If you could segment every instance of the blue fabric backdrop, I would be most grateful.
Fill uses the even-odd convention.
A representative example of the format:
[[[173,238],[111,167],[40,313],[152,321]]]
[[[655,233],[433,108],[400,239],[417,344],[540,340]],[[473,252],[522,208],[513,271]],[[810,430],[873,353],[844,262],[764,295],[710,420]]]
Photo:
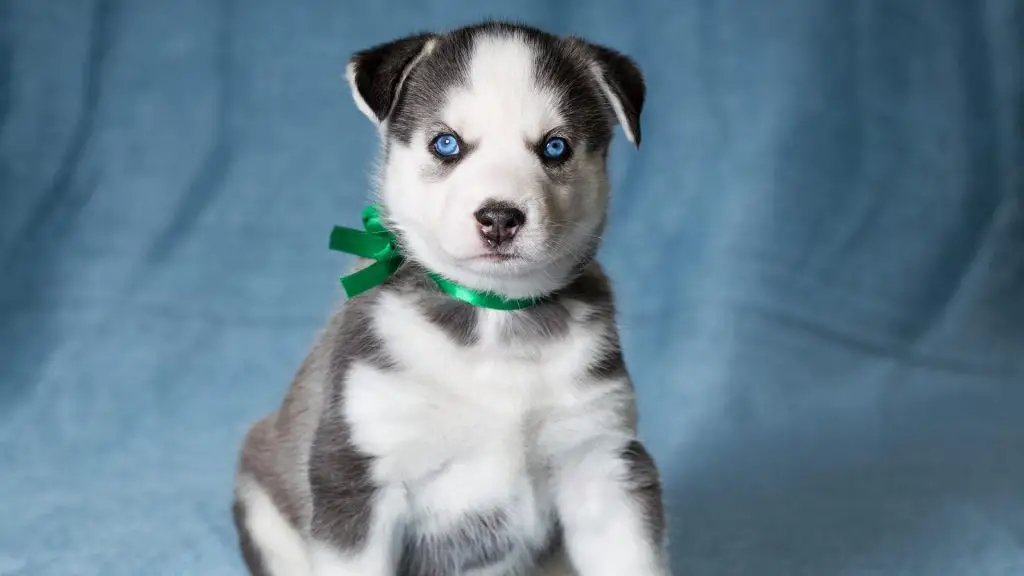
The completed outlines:
[[[235,452],[248,422],[274,407],[339,291],[335,278],[350,262],[324,246],[331,225],[355,221],[366,196],[375,132],[353,105],[341,75],[349,52],[417,29],[447,27],[487,15],[516,17],[555,31],[580,33],[636,56],[650,81],[642,150],[633,152],[620,136],[613,151],[614,211],[602,257],[618,287],[627,356],[639,390],[642,430],[664,472],[679,575],[829,576],[833,575],[994,576],[1024,573],[1024,7],[1016,0],[717,0],[546,2],[203,0],[2,0],[0,15],[0,576],[241,575],[228,511]]]

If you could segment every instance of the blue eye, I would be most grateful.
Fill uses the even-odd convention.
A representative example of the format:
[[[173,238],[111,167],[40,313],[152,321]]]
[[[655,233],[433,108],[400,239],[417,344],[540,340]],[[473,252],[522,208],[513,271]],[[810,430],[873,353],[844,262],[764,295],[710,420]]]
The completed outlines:
[[[558,159],[563,157],[568,150],[568,145],[564,139],[559,137],[551,137],[545,143],[543,153],[544,157],[550,159]]]
[[[457,137],[451,134],[441,134],[434,139],[433,146],[434,150],[439,156],[446,157],[452,157],[458,155],[460,151],[460,146]]]

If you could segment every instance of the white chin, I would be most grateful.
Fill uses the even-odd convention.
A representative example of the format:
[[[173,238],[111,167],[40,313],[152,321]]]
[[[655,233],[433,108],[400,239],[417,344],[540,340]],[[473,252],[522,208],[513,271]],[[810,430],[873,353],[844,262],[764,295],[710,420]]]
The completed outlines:
[[[502,259],[495,259],[479,257],[458,258],[447,254],[438,254],[428,255],[420,254],[420,262],[429,269],[469,288],[490,291],[514,298],[543,296],[561,287],[562,282],[571,267],[561,263],[541,262],[521,257]]]
[[[536,263],[519,256],[502,257],[498,256],[479,256],[461,260],[458,264],[470,272],[477,273],[482,275],[506,278],[513,277],[537,268]]]

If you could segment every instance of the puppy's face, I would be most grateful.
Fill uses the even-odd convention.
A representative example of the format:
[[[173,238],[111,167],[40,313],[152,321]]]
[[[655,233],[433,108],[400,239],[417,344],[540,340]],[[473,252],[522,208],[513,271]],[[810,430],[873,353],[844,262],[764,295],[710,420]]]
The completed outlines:
[[[438,35],[427,34],[406,38],[356,54],[349,63],[348,75],[358,107],[378,124],[384,143],[379,175],[379,190],[389,226],[398,234],[407,253],[429,269],[462,284],[515,297],[542,295],[558,288],[596,251],[606,212],[608,185],[605,161],[614,123],[619,122],[634,145],[639,143],[639,115],[644,95],[643,79],[634,64],[624,56],[574,38],[557,38],[536,30],[507,24],[487,23]]]

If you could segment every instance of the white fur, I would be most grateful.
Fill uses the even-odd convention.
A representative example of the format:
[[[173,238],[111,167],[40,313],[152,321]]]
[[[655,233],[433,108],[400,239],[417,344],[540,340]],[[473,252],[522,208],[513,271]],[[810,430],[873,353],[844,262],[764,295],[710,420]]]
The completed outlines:
[[[388,209],[389,224],[404,233],[408,248],[425,266],[466,286],[518,297],[543,295],[559,287],[577,260],[579,249],[598,231],[609,188],[600,156],[580,154],[571,161],[586,165],[577,181],[557,185],[550,180],[531,146],[559,128],[563,121],[554,105],[556,96],[537,85],[533,77],[534,55],[528,45],[520,39],[482,37],[474,45],[468,85],[449,94],[440,118],[473,149],[448,176],[436,182],[423,179],[423,171],[437,162],[427,149],[434,133],[418,133],[409,146],[393,142],[381,175],[381,196]],[[526,222],[515,239],[515,250],[522,258],[512,263],[480,260],[488,251],[480,237],[474,214],[486,200],[503,200],[515,203],[526,213]]]
[[[310,574],[305,542],[299,533],[284,518],[267,494],[256,482],[245,480],[239,488],[238,495],[246,508],[246,526],[252,539],[261,552],[265,565],[271,576],[304,576]]]
[[[623,410],[632,400],[622,382],[596,383],[584,377],[584,368],[605,348],[601,336],[575,321],[568,337],[552,346],[509,346],[498,339],[506,313],[489,313],[483,322],[479,344],[466,348],[453,343],[404,299],[387,294],[375,315],[376,328],[403,370],[382,372],[363,364],[352,368],[346,383],[345,417],[351,422],[354,442],[376,456],[374,479],[384,486],[402,486],[406,496],[400,512],[387,506],[394,521],[411,516],[440,531],[467,512],[512,503],[510,523],[527,543],[540,544],[547,538],[547,514],[556,508],[566,527],[568,547],[584,576],[635,574],[641,576],[666,573],[657,562],[657,549],[646,542],[640,516],[620,483],[622,462],[615,453],[635,432],[622,422]],[[549,463],[560,463],[553,484],[546,483],[537,472]],[[385,557],[383,552],[368,552],[374,558]]]
[[[358,110],[368,118],[376,125],[380,125],[380,121],[367,102],[360,96],[356,83],[356,72],[357,70],[355,62],[349,62],[346,67],[345,78],[354,96],[354,100]]]

